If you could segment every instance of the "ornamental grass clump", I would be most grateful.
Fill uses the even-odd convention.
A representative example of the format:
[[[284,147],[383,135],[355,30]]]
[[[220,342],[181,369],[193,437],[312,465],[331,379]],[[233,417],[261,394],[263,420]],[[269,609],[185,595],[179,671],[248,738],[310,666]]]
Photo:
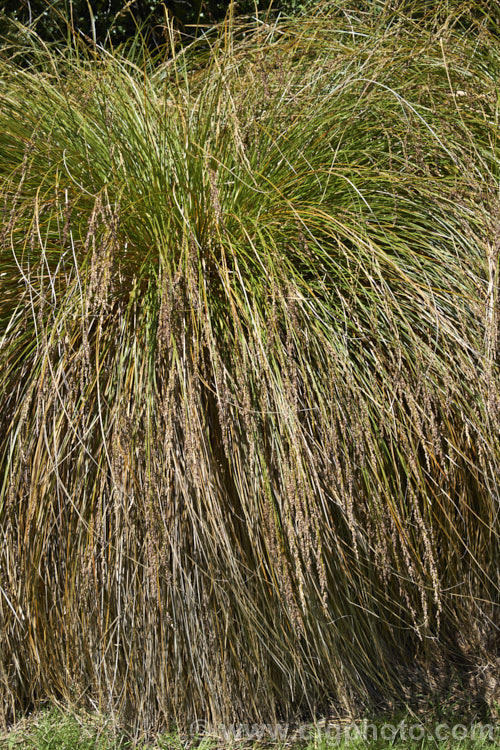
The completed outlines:
[[[177,48],[174,33],[164,51],[132,56],[100,49],[51,49],[28,37],[22,58],[4,48],[0,63],[0,466],[0,704],[6,719],[48,697],[105,712],[121,723],[146,728],[193,722],[267,721],[329,711],[347,712],[447,693],[457,681],[484,704],[497,697],[500,432],[498,267],[500,247],[499,42],[489,27],[472,19],[465,30],[451,19],[368,13],[337,2],[296,21],[227,24],[189,47]]]

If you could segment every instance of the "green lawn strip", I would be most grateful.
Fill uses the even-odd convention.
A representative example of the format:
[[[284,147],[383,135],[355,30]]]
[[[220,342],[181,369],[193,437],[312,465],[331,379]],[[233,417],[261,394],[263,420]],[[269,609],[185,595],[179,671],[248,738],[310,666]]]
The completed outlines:
[[[310,724],[296,727],[252,725],[237,725],[225,727],[222,735],[207,734],[187,737],[176,733],[162,733],[149,740],[132,740],[123,734],[119,735],[99,717],[89,715],[83,716],[53,708],[38,713],[24,720],[0,738],[0,750],[236,750],[336,750],[435,750],[487,750],[497,747],[500,740],[500,725],[494,720],[464,724],[456,718],[424,720],[409,715],[373,720],[318,724],[315,730]]]

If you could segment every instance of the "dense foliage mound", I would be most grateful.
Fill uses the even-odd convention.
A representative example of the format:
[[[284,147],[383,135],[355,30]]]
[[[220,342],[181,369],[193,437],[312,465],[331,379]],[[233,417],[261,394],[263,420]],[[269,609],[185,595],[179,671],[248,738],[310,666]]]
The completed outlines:
[[[470,14],[427,13],[424,18],[353,9],[338,1],[294,22],[231,24],[176,52],[176,38],[154,59],[136,45],[128,55],[72,47],[52,51],[26,34],[26,50],[4,49],[0,58],[0,471],[0,704],[6,718],[49,696],[112,713],[118,720],[147,727],[174,723],[265,720],[334,710],[350,711],[447,692],[457,680],[484,704],[496,699],[498,660],[500,417],[498,272],[500,248],[499,43],[490,25]]]

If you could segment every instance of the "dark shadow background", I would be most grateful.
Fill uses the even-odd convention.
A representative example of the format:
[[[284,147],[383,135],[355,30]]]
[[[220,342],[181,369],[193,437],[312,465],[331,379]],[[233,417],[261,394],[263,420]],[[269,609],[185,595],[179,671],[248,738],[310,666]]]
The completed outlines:
[[[45,41],[58,41],[68,36],[68,20],[77,32],[100,44],[110,41],[114,45],[122,43],[134,36],[139,26],[150,47],[156,47],[163,42],[162,28],[166,13],[173,18],[179,30],[189,35],[197,35],[201,30],[222,20],[227,12],[230,0],[129,0],[90,0],[90,8],[88,0],[0,0],[0,36],[7,33],[9,19],[14,19],[28,25],[36,25],[37,32]],[[272,7],[273,16],[281,13],[292,14],[304,10],[311,0],[274,0]],[[270,0],[239,0],[235,6],[235,12],[240,15],[254,14],[256,10],[263,13],[269,8]]]

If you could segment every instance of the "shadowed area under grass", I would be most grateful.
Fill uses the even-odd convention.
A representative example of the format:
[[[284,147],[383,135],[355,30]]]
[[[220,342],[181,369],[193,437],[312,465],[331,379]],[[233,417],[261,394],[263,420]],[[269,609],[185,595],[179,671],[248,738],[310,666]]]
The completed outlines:
[[[341,0],[294,21],[231,23],[187,48],[176,48],[175,34],[162,53],[47,48],[25,32],[26,50],[3,49],[0,58],[0,445],[0,708],[5,721],[48,698],[104,712],[118,724],[150,730],[193,722],[270,721],[322,714],[357,715],[369,706],[411,705],[458,690],[480,715],[498,702],[498,639],[500,423],[498,266],[500,249],[499,30],[467,10],[450,16],[441,7],[419,19]]]

